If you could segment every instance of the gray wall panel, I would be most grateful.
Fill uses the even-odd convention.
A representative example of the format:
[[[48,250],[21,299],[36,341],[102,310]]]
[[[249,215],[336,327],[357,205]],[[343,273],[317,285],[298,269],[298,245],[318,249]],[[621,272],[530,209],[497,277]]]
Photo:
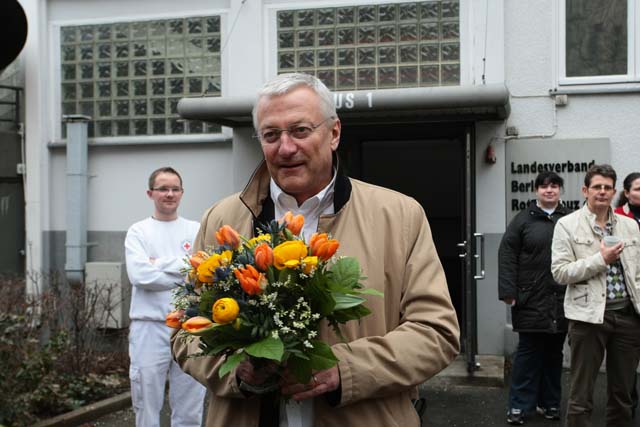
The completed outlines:
[[[124,240],[126,235],[126,231],[117,232],[105,231],[88,231],[88,241],[90,245],[88,249],[88,262],[125,262],[124,249]],[[44,233],[45,248],[49,246],[49,253],[45,255],[45,259],[51,260],[45,271],[64,271],[65,263],[65,231],[50,231]]]

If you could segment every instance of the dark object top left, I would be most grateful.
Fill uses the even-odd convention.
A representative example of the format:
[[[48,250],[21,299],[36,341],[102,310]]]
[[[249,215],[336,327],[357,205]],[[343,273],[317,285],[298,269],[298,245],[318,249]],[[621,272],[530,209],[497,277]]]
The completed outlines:
[[[24,11],[19,3],[15,0],[2,0],[0,3],[0,40],[4,40],[0,45],[0,72],[7,66],[12,63],[21,51],[26,41],[28,29],[27,18]]]

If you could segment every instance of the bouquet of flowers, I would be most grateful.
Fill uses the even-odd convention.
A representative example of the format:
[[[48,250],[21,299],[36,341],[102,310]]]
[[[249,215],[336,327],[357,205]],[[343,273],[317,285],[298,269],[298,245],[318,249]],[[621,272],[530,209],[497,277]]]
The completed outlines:
[[[314,233],[307,243],[300,235],[304,221],[302,215],[293,216],[289,211],[280,222],[274,220],[266,227],[264,232],[251,239],[244,238],[227,224],[216,232],[216,239],[221,246],[197,252],[189,260],[192,267],[188,272],[186,282],[176,290],[174,301],[175,310],[167,315],[167,326],[181,329],[180,334],[200,337],[200,355],[225,356],[225,360],[218,371],[221,378],[247,358],[256,366],[271,361],[288,369],[300,383],[308,383],[313,372],[333,367],[338,361],[330,346],[318,338],[319,324],[324,318],[344,342],[339,326],[347,321],[359,319],[369,314],[370,310],[364,306],[364,294],[383,296],[379,291],[363,288],[360,266],[355,258],[335,256],[340,243],[324,233]]]

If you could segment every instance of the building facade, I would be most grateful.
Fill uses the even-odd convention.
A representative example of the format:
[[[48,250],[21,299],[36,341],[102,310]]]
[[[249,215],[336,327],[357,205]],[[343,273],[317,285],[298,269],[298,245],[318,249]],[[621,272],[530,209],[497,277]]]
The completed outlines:
[[[534,193],[529,182],[540,169],[558,170],[567,180],[564,198],[571,205],[580,203],[579,188],[585,167],[592,162],[610,162],[622,177],[638,168],[640,123],[640,33],[637,29],[640,0],[617,0],[603,3],[584,0],[428,0],[424,1],[332,0],[305,1],[283,0],[139,0],[19,0],[29,19],[29,38],[20,59],[25,81],[25,270],[40,272],[64,270],[69,196],[67,189],[67,133],[63,115],[89,115],[88,134],[87,261],[123,262],[123,239],[130,224],[150,214],[151,207],[144,193],[149,172],[167,164],[182,172],[185,190],[180,214],[196,220],[212,202],[241,189],[261,158],[260,145],[254,140],[249,114],[254,93],[269,78],[283,72],[300,71],[315,74],[333,90],[344,128],[339,157],[351,176],[401,190],[423,203],[461,321],[467,353],[502,354],[513,348],[508,310],[497,298],[497,248],[508,221]]]

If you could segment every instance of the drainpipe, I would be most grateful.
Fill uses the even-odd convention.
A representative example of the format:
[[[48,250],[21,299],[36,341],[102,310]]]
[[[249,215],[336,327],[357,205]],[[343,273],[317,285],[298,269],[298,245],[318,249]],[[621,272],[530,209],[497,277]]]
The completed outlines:
[[[64,115],[63,120],[66,124],[67,133],[66,162],[66,243],[66,255],[65,272],[67,280],[70,285],[80,285],[84,283],[84,271],[87,258],[88,198],[88,175],[87,171],[88,157],[88,122],[92,118],[82,115]]]

